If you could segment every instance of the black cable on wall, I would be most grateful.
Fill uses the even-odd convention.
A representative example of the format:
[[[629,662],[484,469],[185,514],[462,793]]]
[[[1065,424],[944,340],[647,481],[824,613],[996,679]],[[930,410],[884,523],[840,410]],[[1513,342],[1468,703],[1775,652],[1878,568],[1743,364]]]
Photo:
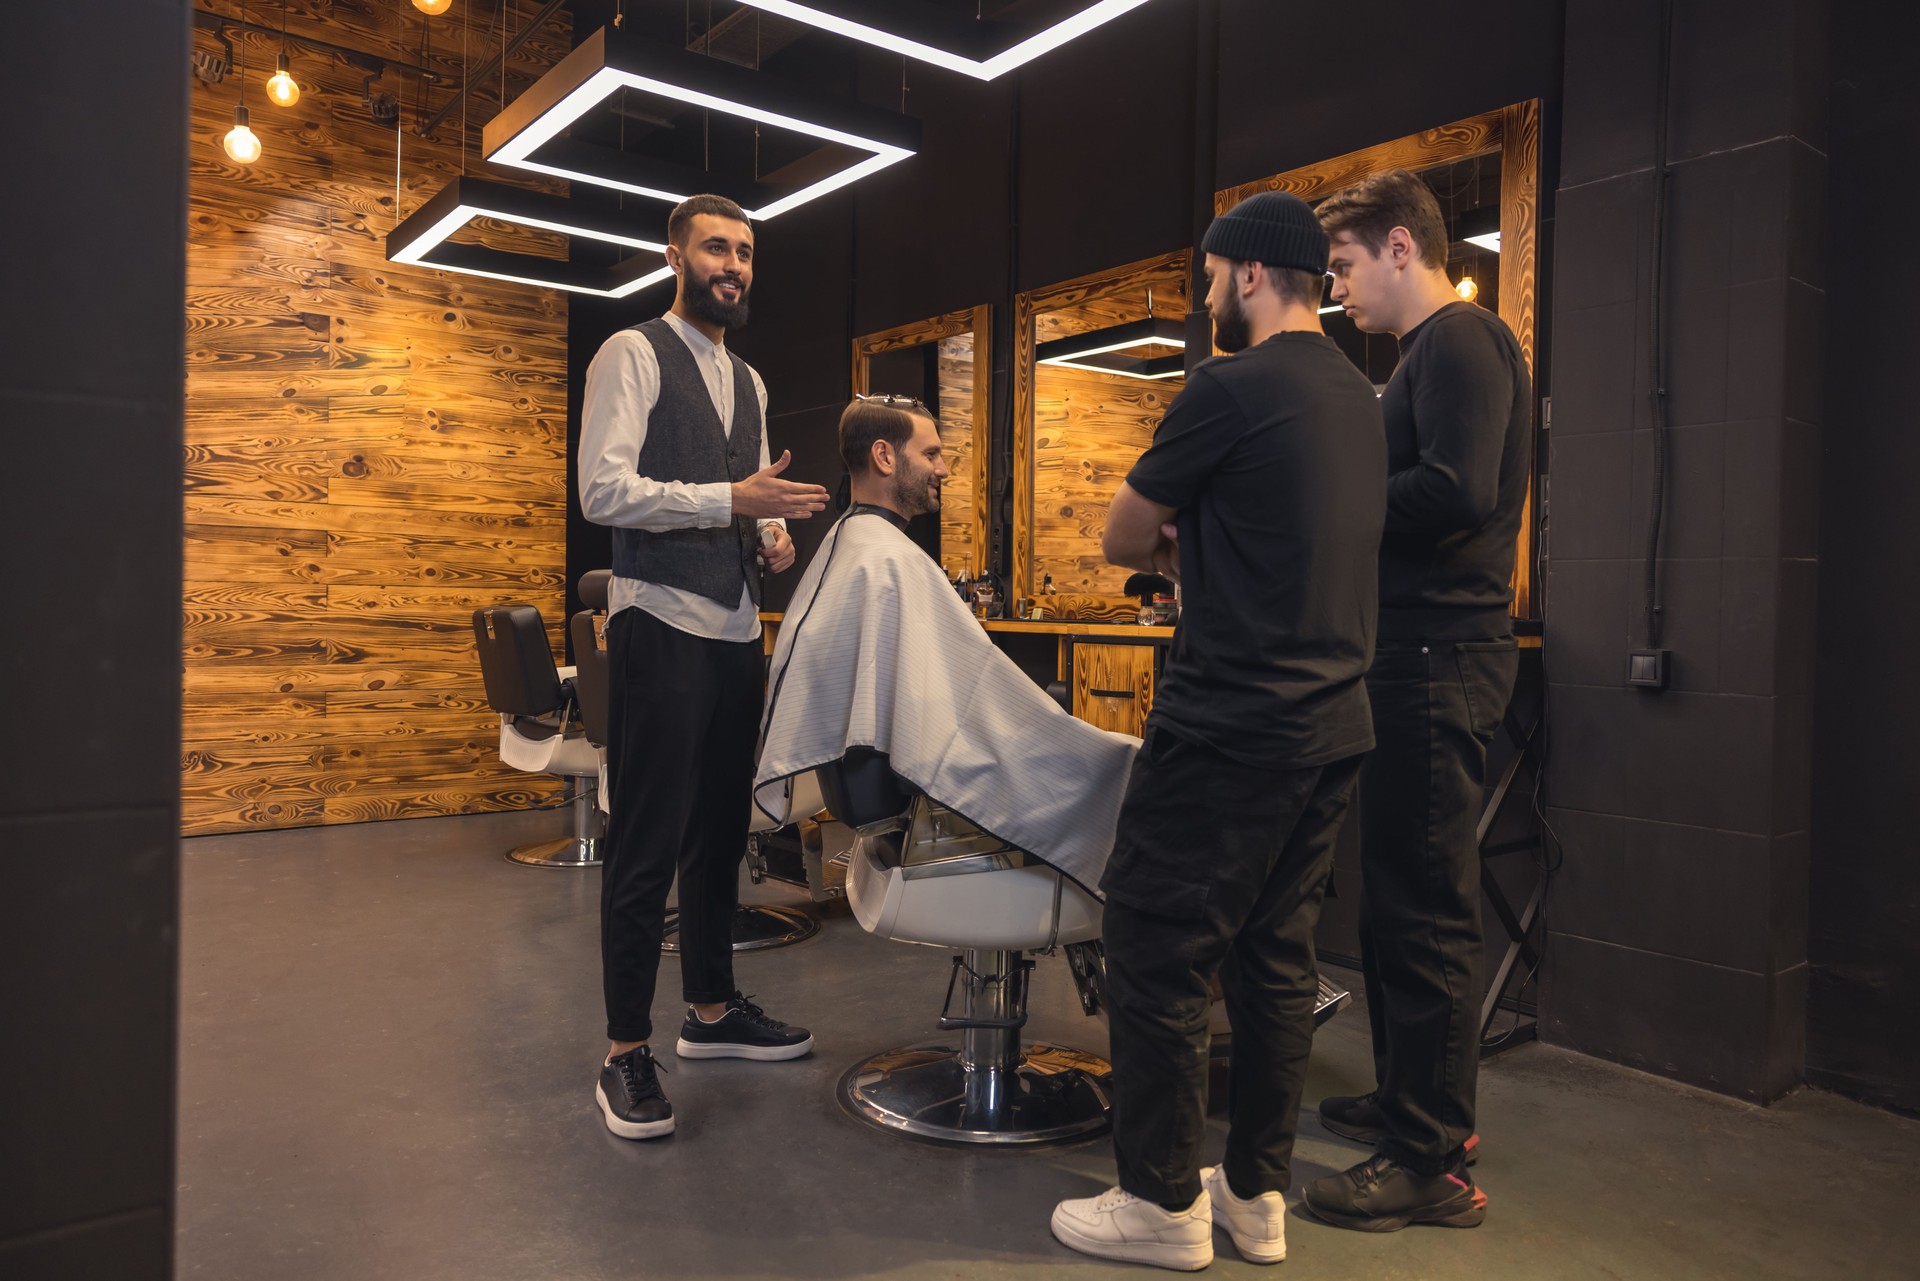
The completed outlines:
[[[1660,556],[1666,500],[1668,448],[1667,362],[1664,337],[1667,201],[1669,179],[1668,154],[1672,61],[1673,0],[1662,0],[1656,105],[1649,295],[1649,365],[1653,438],[1652,478],[1644,579],[1646,648],[1659,650],[1663,608],[1661,597]]]

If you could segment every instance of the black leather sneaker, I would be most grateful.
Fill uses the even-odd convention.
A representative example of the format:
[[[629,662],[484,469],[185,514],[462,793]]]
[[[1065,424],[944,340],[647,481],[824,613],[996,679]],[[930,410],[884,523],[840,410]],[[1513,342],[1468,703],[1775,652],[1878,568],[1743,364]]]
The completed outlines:
[[[1378,1148],[1386,1136],[1385,1118],[1376,1091],[1359,1096],[1332,1096],[1322,1100],[1319,1109],[1322,1126],[1333,1134]],[[1466,1165],[1474,1165],[1478,1158],[1479,1138],[1477,1134],[1469,1137],[1460,1151]]]
[[[1333,1134],[1372,1146],[1378,1145],[1385,1136],[1385,1119],[1379,1103],[1378,1092],[1374,1091],[1358,1096],[1334,1096],[1323,1099],[1318,1108],[1323,1127]]]
[[[726,1013],[717,1021],[705,1022],[690,1006],[675,1050],[681,1058],[741,1058],[763,1061],[794,1059],[810,1052],[813,1042],[808,1029],[788,1025],[769,1016],[748,998],[737,993],[727,1003]]]
[[[647,1139],[663,1137],[673,1132],[675,1125],[672,1107],[661,1088],[657,1074],[661,1069],[652,1057],[649,1046],[643,1045],[610,1059],[604,1064],[596,1089],[596,1097],[610,1132],[627,1139]]]
[[[1407,1169],[1380,1153],[1344,1172],[1312,1180],[1303,1189],[1303,1204],[1314,1217],[1334,1226],[1369,1232],[1395,1231],[1416,1224],[1469,1228],[1484,1222],[1486,1198],[1463,1167],[1431,1177]]]

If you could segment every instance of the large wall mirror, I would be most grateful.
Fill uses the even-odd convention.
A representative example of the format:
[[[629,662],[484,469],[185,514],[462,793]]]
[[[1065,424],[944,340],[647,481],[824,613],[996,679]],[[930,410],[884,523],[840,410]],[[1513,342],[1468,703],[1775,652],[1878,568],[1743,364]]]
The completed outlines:
[[[1217,192],[1214,211],[1221,212],[1259,190],[1285,190],[1313,204],[1375,172],[1402,167],[1420,175],[1433,191],[1449,227],[1449,274],[1464,297],[1497,313],[1515,334],[1530,368],[1534,367],[1536,346],[1540,106],[1533,100]],[[1378,387],[1384,385],[1398,361],[1397,342],[1389,335],[1364,335],[1338,309],[1322,314],[1323,326]],[[1518,540],[1512,613],[1521,618],[1533,617],[1533,498],[1531,482]]]
[[[891,393],[913,396],[927,405],[939,422],[943,451],[951,474],[943,486],[941,512],[914,520],[909,533],[943,565],[949,579],[977,576],[989,567],[988,524],[991,401],[990,308],[983,305],[856,338],[853,344],[852,375],[855,395]]]
[[[1165,374],[1164,356],[1178,348],[1133,346],[1061,362],[1059,338],[1103,329],[1130,343],[1171,331],[1164,320],[1182,315],[1188,304],[1189,254],[1182,252],[1021,295],[1016,300],[1013,589],[1067,618],[1131,618],[1135,604],[1118,593],[1128,574],[1105,565],[1099,550],[1108,501],[1140,454],[1182,380]],[[1217,212],[1262,189],[1290,191],[1313,204],[1375,172],[1401,167],[1420,174],[1433,189],[1449,228],[1449,275],[1476,304],[1496,311],[1514,332],[1531,367],[1535,355],[1540,104],[1532,100],[1215,193]],[[1391,335],[1364,335],[1335,307],[1321,316],[1324,327],[1374,383],[1383,387],[1397,363],[1399,347]],[[1513,613],[1532,616],[1532,488],[1519,536]],[[1138,359],[1125,370],[1084,367]],[[1145,295],[1152,284],[1152,327]],[[1043,591],[1050,578],[1055,598]]]
[[[1184,385],[1184,330],[1189,305],[1190,253],[1183,250],[1020,295],[1016,298],[1014,500],[1012,596],[1032,599],[1057,619],[1133,619],[1139,604],[1121,592],[1130,571],[1107,565],[1099,551],[1109,500],[1153,435],[1167,407]]]

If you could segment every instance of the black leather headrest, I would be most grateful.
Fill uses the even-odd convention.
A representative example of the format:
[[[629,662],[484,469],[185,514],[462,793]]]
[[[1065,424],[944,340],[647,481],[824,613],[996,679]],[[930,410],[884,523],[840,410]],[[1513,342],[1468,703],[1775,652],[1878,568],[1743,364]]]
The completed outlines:
[[[497,712],[518,716],[543,716],[558,710],[566,699],[539,612],[534,606],[519,604],[478,609],[473,614],[475,637],[487,699]]]
[[[571,617],[570,628],[576,667],[575,686],[582,723],[588,741],[595,746],[605,747],[607,741],[610,710],[610,697],[607,652],[599,645],[594,611],[582,610]]]
[[[608,595],[611,573],[611,569],[596,569],[588,572],[581,577],[578,584],[578,592],[582,605],[591,610],[603,612],[608,608]]]

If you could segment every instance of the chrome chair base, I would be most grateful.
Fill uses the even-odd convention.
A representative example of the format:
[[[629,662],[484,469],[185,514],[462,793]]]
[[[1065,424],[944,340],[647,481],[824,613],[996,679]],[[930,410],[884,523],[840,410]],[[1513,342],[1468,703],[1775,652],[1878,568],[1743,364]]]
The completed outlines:
[[[550,867],[596,867],[602,864],[599,837],[567,837],[525,845],[508,851],[505,858],[524,865]]]
[[[885,1051],[853,1066],[839,1082],[839,1101],[855,1118],[879,1128],[923,1139],[958,1144],[1025,1148],[1095,1137],[1110,1128],[1110,1064],[1074,1049],[1038,1044],[1021,1046],[1019,1063],[1013,1068],[967,1067],[957,1045],[939,1044]]]
[[[736,908],[733,923],[733,952],[738,953],[779,948],[811,938],[820,930],[819,922],[807,913],[782,905],[744,904]],[[679,950],[679,915],[677,910],[668,910],[661,949],[665,954],[677,954]]]
[[[525,865],[548,867],[594,867],[602,865],[601,844],[606,828],[605,816],[596,806],[596,784],[584,778],[578,779],[568,798],[572,811],[573,833],[565,837],[521,846],[507,852],[506,859]]]

